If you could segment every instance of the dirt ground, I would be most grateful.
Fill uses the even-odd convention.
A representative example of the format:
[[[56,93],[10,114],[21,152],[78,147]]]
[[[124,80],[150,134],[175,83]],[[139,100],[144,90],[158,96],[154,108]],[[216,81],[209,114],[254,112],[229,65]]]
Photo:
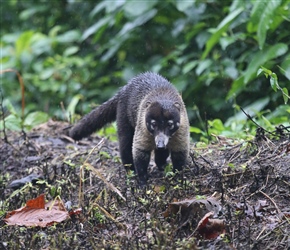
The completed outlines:
[[[281,127],[271,134],[260,131],[253,141],[235,141],[224,138],[217,138],[216,142],[204,147],[191,144],[191,160],[182,173],[173,175],[170,171],[159,172],[152,161],[150,165],[150,178],[146,188],[140,190],[132,173],[127,174],[120,161],[117,143],[95,136],[95,135],[76,143],[64,135],[66,123],[50,121],[26,134],[6,131],[7,143],[4,136],[1,132],[0,151],[0,249],[264,249],[290,249],[290,151],[289,132],[287,128]],[[7,226],[4,220],[7,213],[24,205],[29,199],[33,199],[41,194],[45,194],[46,200],[53,200],[58,194],[70,210],[82,208],[81,214],[72,216],[65,221],[45,227]],[[216,233],[211,237],[210,233],[202,234],[199,230],[202,219],[209,212],[212,220],[206,227],[216,219],[222,223],[219,229],[210,229]],[[23,186],[23,177],[31,176],[32,181]]]

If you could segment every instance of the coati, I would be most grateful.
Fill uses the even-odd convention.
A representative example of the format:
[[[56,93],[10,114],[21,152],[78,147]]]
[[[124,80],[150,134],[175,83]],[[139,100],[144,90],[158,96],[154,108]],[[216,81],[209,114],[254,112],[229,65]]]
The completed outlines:
[[[70,131],[70,135],[73,139],[78,140],[89,135],[95,131],[101,128],[106,124],[116,120],[119,143],[119,147],[122,163],[125,165],[130,165],[132,170],[136,171],[141,187],[147,183],[148,175],[147,170],[150,160],[151,152],[155,150],[155,163],[161,171],[166,164],[166,160],[170,154],[174,170],[182,170],[183,165],[185,165],[189,152],[189,124],[186,110],[181,96],[172,84],[160,75],[150,72],[145,72],[133,78],[110,99],[92,111],[81,119]]]

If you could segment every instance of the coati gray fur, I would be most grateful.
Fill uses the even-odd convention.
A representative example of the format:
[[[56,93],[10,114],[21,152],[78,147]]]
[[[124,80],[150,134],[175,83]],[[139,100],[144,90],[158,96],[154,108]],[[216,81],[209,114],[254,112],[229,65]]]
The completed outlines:
[[[124,165],[130,165],[132,170],[136,171],[141,185],[145,185],[147,181],[148,177],[147,169],[150,161],[151,152],[155,150],[155,163],[161,171],[166,164],[166,160],[170,154],[173,166],[173,170],[181,170],[185,164],[189,153],[189,124],[186,109],[181,96],[171,83],[161,76],[155,73],[147,72],[137,76],[131,80],[123,87],[109,100],[93,110],[79,121],[70,131],[70,135],[73,139],[78,140],[89,135],[95,131],[101,128],[106,124],[116,120],[118,133],[120,155]]]

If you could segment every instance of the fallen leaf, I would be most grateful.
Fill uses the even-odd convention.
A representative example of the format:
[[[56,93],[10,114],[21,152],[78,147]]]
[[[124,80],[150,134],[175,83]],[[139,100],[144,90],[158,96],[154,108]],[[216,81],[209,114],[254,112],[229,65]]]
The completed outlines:
[[[218,202],[213,198],[202,199],[198,199],[192,198],[194,199],[186,199],[176,202],[171,202],[168,207],[168,209],[162,214],[165,218],[175,214],[180,214],[180,227],[182,227],[188,224],[197,224],[197,223],[203,216],[209,212],[212,212],[215,216],[219,215],[222,209]]]
[[[26,203],[26,205],[27,207],[33,209],[31,208],[40,209],[45,207],[45,198],[44,194],[41,194],[41,195],[34,199],[28,200]]]
[[[35,226],[45,227],[55,224],[53,223],[58,223],[70,218],[70,216],[63,203],[60,197],[58,197],[54,200],[47,203],[45,203],[45,198],[44,193],[36,198],[26,202],[26,206],[23,207],[8,213],[4,220],[7,225]],[[79,209],[76,213],[76,214],[81,213]]]
[[[201,236],[204,238],[209,240],[214,239],[220,235],[221,234],[225,233],[225,224],[223,220],[217,219],[211,219],[210,216],[211,218],[214,214],[213,212],[209,212],[201,219],[195,231]]]
[[[187,214],[189,213],[195,216],[199,216],[200,218],[210,211],[214,212],[215,215],[218,215],[221,211],[222,209],[219,203],[213,198],[202,199],[198,199],[192,198],[194,199],[186,199],[179,201],[175,201],[170,203],[167,210],[163,213],[164,217],[168,217],[172,214],[176,214],[181,211],[181,214]]]

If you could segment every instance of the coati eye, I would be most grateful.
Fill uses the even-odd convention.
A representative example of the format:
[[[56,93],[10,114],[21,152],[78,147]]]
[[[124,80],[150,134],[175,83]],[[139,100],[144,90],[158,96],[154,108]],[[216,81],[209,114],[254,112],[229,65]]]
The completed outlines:
[[[152,119],[150,123],[150,127],[153,131],[155,129],[156,125],[156,121]]]
[[[168,121],[168,126],[170,130],[174,129],[174,122],[171,120]]]

